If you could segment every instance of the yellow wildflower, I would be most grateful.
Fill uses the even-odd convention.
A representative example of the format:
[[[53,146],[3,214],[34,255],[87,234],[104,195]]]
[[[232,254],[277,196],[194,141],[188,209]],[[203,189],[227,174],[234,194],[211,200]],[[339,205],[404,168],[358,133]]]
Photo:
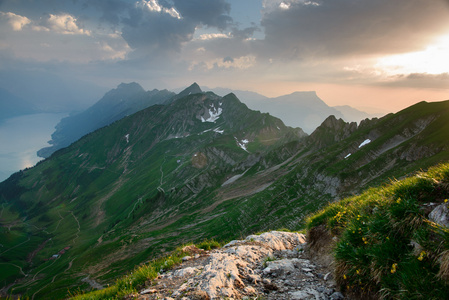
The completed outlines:
[[[344,273],[343,277],[346,281],[347,277]]]
[[[396,272],[398,264],[396,263],[395,262],[392,266],[391,271],[392,275],[393,274]]]
[[[426,253],[423,249],[423,252],[422,250],[418,258],[419,261],[422,261],[426,255]]]

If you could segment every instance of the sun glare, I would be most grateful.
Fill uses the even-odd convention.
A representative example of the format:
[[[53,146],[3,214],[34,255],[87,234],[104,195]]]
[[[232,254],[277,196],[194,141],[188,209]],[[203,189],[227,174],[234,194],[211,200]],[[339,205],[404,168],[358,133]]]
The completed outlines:
[[[428,46],[425,50],[421,51],[389,56],[384,57],[379,59],[376,67],[381,69],[388,73],[393,74],[419,73],[436,74],[446,73],[449,72],[449,34],[441,37],[434,43]]]

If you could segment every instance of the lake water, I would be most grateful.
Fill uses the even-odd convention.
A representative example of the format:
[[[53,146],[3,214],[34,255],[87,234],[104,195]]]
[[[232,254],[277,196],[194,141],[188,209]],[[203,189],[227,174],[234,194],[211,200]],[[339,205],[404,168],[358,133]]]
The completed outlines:
[[[8,119],[0,124],[0,182],[5,180],[13,173],[28,167],[33,166],[42,159],[37,156],[36,152],[43,147],[49,146],[48,142],[51,138],[51,134],[53,133],[58,122],[67,115],[62,113],[54,114],[44,113],[46,114],[37,114],[21,116]]]

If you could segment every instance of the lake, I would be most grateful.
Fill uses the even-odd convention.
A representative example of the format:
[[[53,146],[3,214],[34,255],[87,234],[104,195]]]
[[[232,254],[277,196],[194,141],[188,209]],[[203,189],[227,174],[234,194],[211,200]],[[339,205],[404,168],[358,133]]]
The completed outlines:
[[[13,173],[34,165],[43,158],[37,156],[36,152],[43,147],[49,146],[48,142],[51,138],[51,134],[54,132],[56,124],[64,117],[68,115],[64,113],[41,113],[16,117],[8,119],[0,124],[0,182],[5,180]]]

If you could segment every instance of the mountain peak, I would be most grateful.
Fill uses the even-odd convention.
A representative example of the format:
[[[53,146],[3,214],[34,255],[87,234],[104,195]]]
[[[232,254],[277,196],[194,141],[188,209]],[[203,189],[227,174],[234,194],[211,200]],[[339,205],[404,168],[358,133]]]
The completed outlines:
[[[310,136],[310,140],[311,144],[314,144],[317,148],[321,148],[342,140],[350,136],[357,128],[357,123],[355,122],[348,123],[341,119],[342,118],[337,119],[334,115],[329,115],[322,123]]]
[[[178,94],[178,96],[186,96],[192,94],[196,94],[201,93],[203,92],[200,87],[195,81],[193,84],[188,87]]]
[[[120,90],[135,91],[139,92],[144,91],[144,90],[141,85],[135,82],[130,82],[132,83],[121,83],[117,86],[116,90]]]

